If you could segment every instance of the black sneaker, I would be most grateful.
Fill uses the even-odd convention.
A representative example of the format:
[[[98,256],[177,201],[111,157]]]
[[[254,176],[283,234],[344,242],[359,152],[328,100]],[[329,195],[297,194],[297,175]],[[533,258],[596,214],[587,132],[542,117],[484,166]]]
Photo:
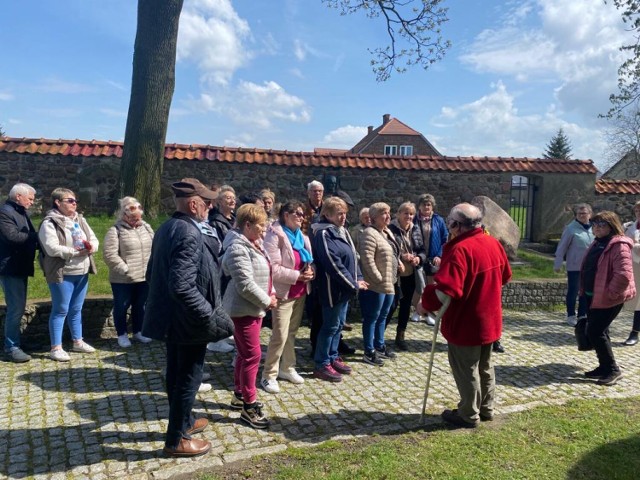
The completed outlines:
[[[258,429],[265,429],[269,426],[269,422],[267,418],[263,415],[262,410],[261,404],[258,402],[251,404],[244,405],[240,419],[247,423],[252,427]]]
[[[369,353],[365,353],[363,357],[364,362],[375,366],[382,366],[384,365],[384,361],[381,357],[380,359],[379,353],[375,350]]]
[[[610,386],[615,385],[620,378],[622,378],[622,374],[620,370],[615,370],[613,371],[607,375],[601,377],[597,382],[598,385]]]
[[[598,379],[602,377],[604,373],[604,371],[600,366],[590,371],[585,372],[584,375],[587,378],[594,379]]]
[[[240,393],[234,392],[232,396],[230,404],[230,408],[233,410],[242,410],[244,406],[244,402],[243,401],[242,396]],[[264,406],[262,402],[256,402],[259,407],[261,408]]]
[[[382,349],[376,349],[377,354],[383,359],[385,359],[394,360],[397,356],[389,347],[385,345]]]

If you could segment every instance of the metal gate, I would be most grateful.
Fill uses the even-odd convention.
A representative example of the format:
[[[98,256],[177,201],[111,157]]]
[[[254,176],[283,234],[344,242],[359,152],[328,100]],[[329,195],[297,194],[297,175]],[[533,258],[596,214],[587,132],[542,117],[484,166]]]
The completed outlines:
[[[532,241],[532,224],[534,209],[536,185],[531,184],[530,180],[526,177],[514,175],[511,182],[510,199],[510,209],[509,213],[511,217],[519,227],[522,241]]]

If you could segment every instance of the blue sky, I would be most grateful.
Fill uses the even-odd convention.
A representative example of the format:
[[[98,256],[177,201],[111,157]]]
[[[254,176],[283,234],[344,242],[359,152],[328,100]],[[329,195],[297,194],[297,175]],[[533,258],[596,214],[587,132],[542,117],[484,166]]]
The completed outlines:
[[[175,90],[166,142],[252,147],[309,151],[316,147],[350,148],[366,134],[367,125],[379,126],[386,112],[421,132],[445,155],[510,156],[538,157],[560,126],[572,141],[574,158],[593,159],[601,169],[607,161],[606,122],[596,116],[608,110],[608,95],[615,91],[617,67],[623,59],[617,47],[632,40],[614,7],[599,0],[446,1],[450,20],[443,28],[443,35],[454,43],[444,60],[426,71],[418,67],[382,83],[375,82],[367,49],[385,44],[385,27],[380,19],[370,19],[361,14],[342,16],[318,0],[185,0],[180,26]],[[26,0],[3,4],[0,37],[4,57],[0,67],[0,124],[9,136],[111,140],[123,140],[129,99],[137,3],[133,0]]]

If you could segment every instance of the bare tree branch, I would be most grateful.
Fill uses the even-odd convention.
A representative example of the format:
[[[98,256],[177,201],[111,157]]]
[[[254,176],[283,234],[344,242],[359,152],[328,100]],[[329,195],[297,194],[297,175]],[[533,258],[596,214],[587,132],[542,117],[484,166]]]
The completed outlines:
[[[340,11],[341,16],[363,11],[368,18],[384,17],[389,45],[368,50],[373,56],[371,63],[377,81],[386,81],[393,72],[404,73],[410,66],[419,65],[426,69],[434,63],[441,60],[451,45],[450,41],[442,39],[441,25],[448,21],[448,8],[440,5],[443,0],[321,0],[327,5]]]

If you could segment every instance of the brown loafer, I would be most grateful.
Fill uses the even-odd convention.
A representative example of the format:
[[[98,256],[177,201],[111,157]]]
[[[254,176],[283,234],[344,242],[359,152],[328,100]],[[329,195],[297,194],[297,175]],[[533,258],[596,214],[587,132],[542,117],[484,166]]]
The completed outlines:
[[[199,418],[194,421],[193,426],[186,432],[189,436],[190,435],[196,434],[202,432],[207,426],[209,422],[206,418]]]
[[[165,455],[173,457],[192,457],[206,454],[210,450],[211,446],[209,441],[197,439],[188,439],[182,438],[177,447],[173,448],[165,446],[163,450]]]

